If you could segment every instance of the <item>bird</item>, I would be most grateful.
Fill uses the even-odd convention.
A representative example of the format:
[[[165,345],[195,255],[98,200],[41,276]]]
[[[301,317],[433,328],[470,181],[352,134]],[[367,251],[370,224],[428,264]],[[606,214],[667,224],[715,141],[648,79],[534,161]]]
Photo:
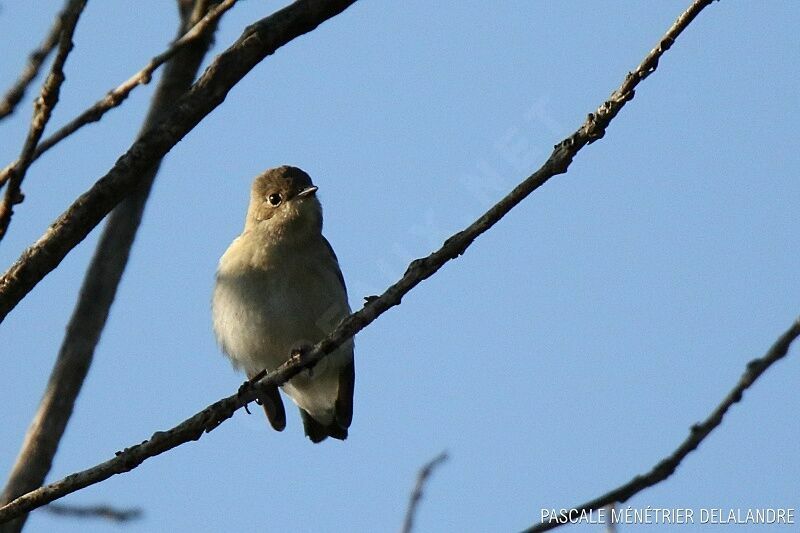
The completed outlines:
[[[316,194],[318,188],[307,173],[299,168],[285,165],[262,172],[253,180],[243,233],[233,240],[219,261],[212,298],[212,319],[215,336],[224,354],[251,379],[262,370],[271,371],[285,362],[293,351],[307,347],[321,340],[345,317],[351,313],[344,279],[335,252],[322,233],[322,208]],[[351,338],[311,368],[303,371],[281,386],[283,392],[298,406],[306,435],[315,444],[329,437],[345,441],[352,420],[355,376],[354,344]],[[258,398],[272,427],[282,432],[286,425],[286,413],[278,388],[261,386]]]

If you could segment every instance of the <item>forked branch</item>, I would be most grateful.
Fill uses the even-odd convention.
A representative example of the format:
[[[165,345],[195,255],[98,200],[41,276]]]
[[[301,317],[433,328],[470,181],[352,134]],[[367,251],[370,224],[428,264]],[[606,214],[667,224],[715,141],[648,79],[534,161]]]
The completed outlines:
[[[8,168],[8,184],[3,198],[0,204],[0,241],[5,235],[13,213],[13,206],[22,202],[24,198],[21,192],[21,186],[28,168],[33,160],[35,150],[51,115],[52,111],[59,99],[60,88],[65,78],[63,68],[73,46],[72,40],[76,26],[87,0],[71,0],[65,9],[63,16],[58,49],[51,71],[42,87],[40,95],[35,102],[34,113],[29,131],[20,154],[16,162]]]
[[[19,78],[0,100],[0,120],[1,120],[12,114],[17,105],[22,99],[29,86],[38,74],[43,63],[58,44],[61,33],[63,16],[65,12],[63,11],[57,15],[43,42],[33,51],[29,55],[28,62]]]
[[[320,24],[340,13],[353,4],[356,0],[298,0],[292,4],[249,26],[234,44],[216,58],[187,93],[175,103],[173,113],[137,139],[125,154],[118,159],[114,166],[52,223],[42,237],[22,253],[18,260],[0,277],[0,321],[50,272],[55,269],[68,253],[83,240],[120,201],[135,191],[140,182],[140,177],[215,108],[223,102],[228,92],[258,63],[295,38],[313,30]]]

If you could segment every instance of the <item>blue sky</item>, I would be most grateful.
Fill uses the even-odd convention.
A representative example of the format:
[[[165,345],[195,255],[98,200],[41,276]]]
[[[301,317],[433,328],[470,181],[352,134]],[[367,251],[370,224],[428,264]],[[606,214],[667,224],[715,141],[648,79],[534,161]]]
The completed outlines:
[[[349,440],[314,446],[304,436],[294,408],[283,433],[272,432],[261,412],[240,413],[213,433],[62,501],[142,507],[147,515],[124,531],[228,531],[257,528],[293,531],[357,531],[398,530],[418,467],[445,449],[451,457],[430,479],[417,519],[418,531],[515,531],[539,520],[540,509],[577,505],[645,471],[672,450],[733,386],[749,360],[762,354],[799,313],[797,213],[800,197],[796,118],[800,113],[796,33],[800,12],[794,2],[727,2],[709,6],[664,58],[600,141],[581,151],[569,171],[535,193],[472,246],[356,338],[356,412]],[[95,464],[235,391],[242,381],[219,352],[211,332],[209,302],[217,259],[242,228],[250,181],[259,171],[282,164],[300,165],[314,177],[325,212],[325,233],[337,251],[355,309],[401,276],[409,262],[437,248],[449,235],[463,228],[544,161],[554,144],[573,132],[641,60],[689,2],[422,2],[362,2],[268,58],[232,91],[225,102],[170,152],[162,168],[96,358],[50,475],[51,481]],[[798,507],[797,393],[800,370],[797,349],[768,372],[670,480],[631,499],[632,507],[710,508]],[[8,472],[46,382],[98,232],[94,232],[0,324],[0,404],[6,406],[0,432],[0,472]],[[90,2],[79,26],[52,126],[59,126],[140,68],[172,40],[177,18],[171,2]],[[30,169],[9,235],[0,243],[3,270],[80,194],[109,169],[135,136],[153,88],[138,89],[128,103],[48,153]],[[62,2],[2,2],[0,80],[8,87]],[[217,34],[215,54],[232,43],[246,25],[283,4],[249,0],[227,13]],[[5,164],[18,154],[30,115],[30,96],[13,117],[0,124],[0,158]],[[27,531],[110,531],[108,523],[67,520],[34,512]],[[730,526],[693,526],[681,530],[724,531]],[[620,530],[667,531],[663,526],[630,526]]]

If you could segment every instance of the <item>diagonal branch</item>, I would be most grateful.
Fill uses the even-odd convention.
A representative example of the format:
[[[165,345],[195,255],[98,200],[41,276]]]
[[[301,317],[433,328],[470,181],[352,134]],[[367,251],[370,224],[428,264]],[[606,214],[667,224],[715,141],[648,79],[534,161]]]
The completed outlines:
[[[447,452],[442,452],[437,456],[422,467],[418,473],[416,482],[409,499],[406,513],[401,531],[401,533],[411,533],[413,530],[413,525],[419,503],[421,501],[425,485],[434,470],[448,459]]]
[[[689,436],[682,442],[674,452],[654,466],[649,472],[635,477],[626,483],[601,496],[574,508],[578,512],[596,510],[615,503],[623,503],[636,494],[666,479],[673,474],[684,458],[698,447],[703,440],[716,428],[721,424],[726,413],[733,405],[741,400],[745,391],[773,364],[786,356],[792,342],[800,336],[800,317],[777,340],[763,357],[750,361],[738,382],[722,401],[703,422],[696,424],[691,427]],[[550,522],[542,522],[524,531],[530,533],[547,531],[565,524],[554,520]]]
[[[63,19],[63,25],[59,41],[59,48],[49,75],[42,87],[40,95],[34,105],[34,114],[28,134],[19,157],[9,170],[8,184],[5,195],[0,205],[0,240],[4,237],[13,213],[13,205],[21,203],[24,198],[21,192],[21,185],[27,170],[33,160],[35,149],[54,108],[58,101],[60,88],[65,78],[63,68],[67,58],[73,47],[72,39],[76,26],[87,0],[71,0],[65,9]]]
[[[107,319],[127,262],[151,187],[159,167],[157,162],[142,178],[142,186],[113,210],[99,240],[83,281],[77,303],[69,322],[66,333],[37,412],[30,425],[23,444],[0,497],[1,505],[42,485],[50,468],[92,361],[95,349]],[[170,105],[190,87],[209,48],[216,25],[216,18],[202,39],[196,39],[182,49],[167,65],[151,102],[150,111],[142,127],[143,132],[163,117]],[[204,14],[210,2],[198,0],[196,10],[181,9],[182,15],[177,35],[182,34]],[[16,533],[24,526],[24,516],[20,518],[0,527],[0,533]]]
[[[233,415],[235,411],[256,399],[258,383],[273,386],[280,386],[305,369],[310,368],[392,307],[400,304],[402,297],[422,281],[434,274],[447,262],[463,254],[472,242],[491,227],[515,206],[554,175],[564,173],[575,156],[584,146],[602,137],[609,123],[633,96],[633,91],[637,84],[654,71],[661,56],[673,43],[676,38],[711,0],[697,0],[686,12],[682,14],[660,42],[634,71],[628,74],[620,88],[589,117],[575,133],[557,145],[544,165],[516,187],[511,192],[465,229],[448,238],[440,249],[426,257],[412,261],[402,278],[379,296],[369,297],[363,308],[345,318],[328,336],[308,350],[292,354],[286,362],[268,374],[264,372],[242,387],[238,393],[218,401],[169,430],[156,432],[150,439],[119,452],[110,460],[31,492],[0,508],[0,523],[71,493],[137,467],[143,461],[190,441],[197,440]]]
[[[357,0],[298,0],[292,4],[249,26],[235,43],[216,58],[190,90],[174,104],[174,110],[168,117],[142,135],[102,178],[76,200],[59,218],[54,221],[40,239],[24,251],[16,262],[0,278],[0,321],[50,272],[55,269],[67,254],[84,239],[115,206],[139,186],[141,176],[214,109],[223,102],[230,89],[262,60],[293,39],[315,29],[318,25],[342,12]]]
[[[204,37],[210,28],[215,27],[221,16],[235,4],[238,0],[224,0],[210,10],[186,32],[177,38],[167,50],[152,58],[147,65],[80,114],[54,133],[40,142],[36,148],[31,162],[35,161],[45,152],[86,125],[100,120],[106,112],[121,105],[136,87],[148,84],[156,70],[188,45]],[[13,163],[0,171],[0,187],[7,181],[13,167]]]
[[[17,105],[22,99],[29,85],[38,74],[43,63],[58,43],[62,27],[62,21],[65,15],[67,8],[65,7],[57,16],[42,43],[29,55],[28,62],[26,66],[18,79],[7,92],[0,101],[0,120],[1,120],[12,114]]]

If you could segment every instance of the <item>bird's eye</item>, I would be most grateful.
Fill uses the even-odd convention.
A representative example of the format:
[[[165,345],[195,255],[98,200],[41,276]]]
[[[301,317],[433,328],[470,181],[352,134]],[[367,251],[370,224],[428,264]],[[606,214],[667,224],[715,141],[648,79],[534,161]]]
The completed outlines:
[[[280,204],[282,200],[282,196],[278,193],[273,193],[268,196],[267,200],[271,206],[276,207]]]

